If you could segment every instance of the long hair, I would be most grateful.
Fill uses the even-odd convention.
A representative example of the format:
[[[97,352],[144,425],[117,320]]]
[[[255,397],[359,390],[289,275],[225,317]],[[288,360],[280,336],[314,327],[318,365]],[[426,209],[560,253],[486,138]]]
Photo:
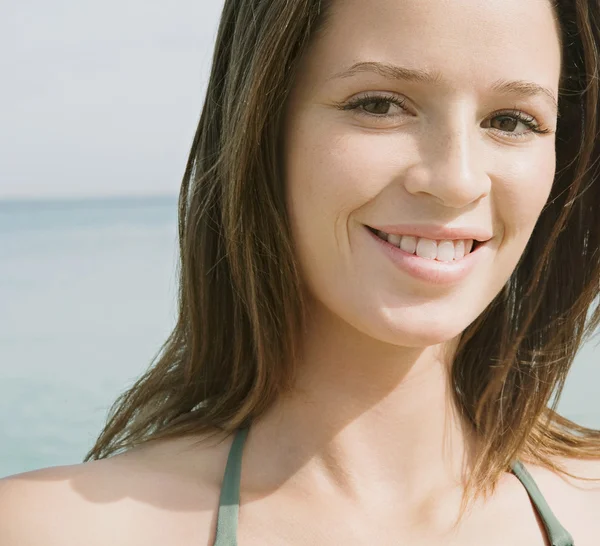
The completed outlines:
[[[326,29],[329,7],[319,0],[226,0],[218,33],[207,94],[183,178],[179,200],[179,308],[176,326],[147,372],[114,402],[105,427],[84,460],[101,459],[147,441],[218,431],[228,434],[258,418],[279,396],[293,385],[295,357],[306,313],[285,205],[281,146],[284,109],[300,59],[316,34]],[[559,118],[556,138],[557,168],[552,191],[517,267],[503,289],[462,335],[453,362],[451,378],[455,402],[481,441],[464,498],[493,491],[501,476],[517,457],[572,476],[555,461],[557,457],[600,458],[600,432],[577,425],[555,411],[575,354],[600,323],[600,310],[592,308],[600,283],[600,142],[599,135],[600,3],[596,0],[557,0],[554,6],[561,30],[563,65],[559,92]]]

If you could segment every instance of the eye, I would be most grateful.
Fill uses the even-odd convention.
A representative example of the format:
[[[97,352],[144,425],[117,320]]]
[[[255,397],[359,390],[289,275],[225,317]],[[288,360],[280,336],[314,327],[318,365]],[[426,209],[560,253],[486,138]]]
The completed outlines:
[[[348,102],[337,105],[339,109],[347,111],[351,110],[355,110],[358,115],[362,115],[374,118],[391,117],[395,115],[393,110],[397,110],[401,113],[405,112],[405,106],[406,100],[396,96],[390,95],[364,95]]]
[[[363,103],[362,107],[364,111],[371,114],[378,115],[384,115],[388,114],[392,105],[389,101],[385,100],[378,100],[376,101],[372,101],[368,103]]]
[[[508,132],[514,132],[518,126],[519,123],[523,123],[521,121],[512,116],[502,115],[504,116],[498,116],[493,120],[499,120],[499,123],[497,123],[496,129]]]
[[[485,122],[487,127],[489,122],[489,127],[504,134],[512,138],[523,138],[532,133],[536,133],[540,134],[549,133],[549,129],[541,127],[535,118],[519,110],[514,110],[510,111],[498,113]],[[525,131],[518,131],[519,124],[525,127]]]

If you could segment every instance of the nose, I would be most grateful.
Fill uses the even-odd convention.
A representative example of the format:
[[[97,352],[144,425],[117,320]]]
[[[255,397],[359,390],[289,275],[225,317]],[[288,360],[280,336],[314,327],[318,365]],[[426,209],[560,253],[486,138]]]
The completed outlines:
[[[454,208],[463,208],[477,201],[489,193],[491,185],[491,181],[484,168],[480,137],[477,126],[472,123],[473,117],[465,108],[461,112],[448,115],[446,119],[436,123],[432,122],[424,129],[419,137],[417,160],[405,173],[404,187],[411,194],[428,194],[434,197],[447,207]]]

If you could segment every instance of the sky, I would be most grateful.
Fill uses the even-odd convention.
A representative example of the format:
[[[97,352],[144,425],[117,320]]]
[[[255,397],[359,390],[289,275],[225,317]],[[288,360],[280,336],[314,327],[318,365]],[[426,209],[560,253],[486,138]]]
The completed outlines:
[[[0,198],[63,198],[95,196],[177,194],[202,107],[223,0],[67,0],[21,0],[0,3],[0,68],[3,78],[0,93]]]

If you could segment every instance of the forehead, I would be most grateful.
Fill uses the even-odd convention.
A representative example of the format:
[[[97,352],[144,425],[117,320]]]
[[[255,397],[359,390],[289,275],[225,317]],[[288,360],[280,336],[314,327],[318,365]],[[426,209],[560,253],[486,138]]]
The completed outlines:
[[[376,61],[439,73],[443,83],[456,87],[461,82],[505,79],[526,79],[557,90],[561,64],[560,32],[550,0],[332,0],[326,29],[313,45],[310,64],[311,70],[326,78],[360,61]]]

